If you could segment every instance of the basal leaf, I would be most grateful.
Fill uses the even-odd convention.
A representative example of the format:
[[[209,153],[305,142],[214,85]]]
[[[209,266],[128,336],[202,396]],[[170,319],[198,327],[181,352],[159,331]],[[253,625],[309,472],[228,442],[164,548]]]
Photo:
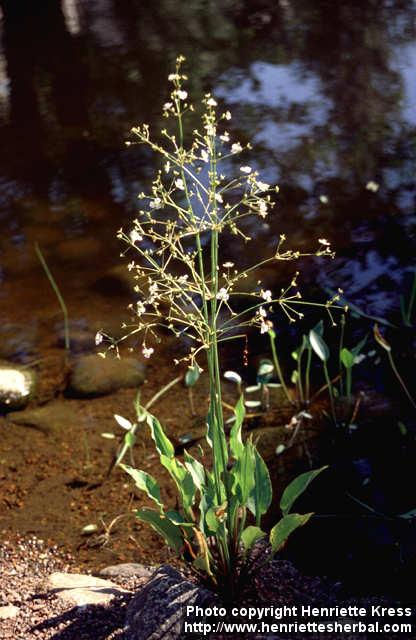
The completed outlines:
[[[272,487],[269,472],[266,464],[254,445],[251,445],[252,449],[252,453],[254,460],[254,485],[252,488],[247,505],[249,509],[256,518],[257,523],[259,523],[261,516],[267,512],[270,506],[272,499]]]
[[[147,421],[151,431],[151,436],[155,443],[159,455],[164,455],[170,458],[174,458],[174,446],[165,434],[162,426],[156,417],[149,413],[147,413]]]
[[[272,553],[274,554],[282,548],[293,531],[306,524],[313,514],[312,512],[304,515],[294,514],[285,515],[272,529],[270,533],[270,542],[272,549]]]
[[[253,547],[254,544],[260,539],[266,536],[266,535],[259,527],[255,526],[249,526],[244,529],[241,535],[241,541],[246,551]]]
[[[167,545],[172,548],[175,552],[179,554],[183,546],[183,536],[181,532],[180,527],[172,523],[165,515],[150,509],[144,508],[136,511],[136,517],[140,520],[149,523],[164,539]]]
[[[161,501],[160,489],[159,485],[155,478],[146,472],[141,470],[138,470],[128,465],[120,464],[121,468],[129,474],[133,479],[138,489],[144,491],[160,508],[164,507]]]
[[[329,349],[322,337],[322,336],[317,333],[313,328],[309,334],[310,343],[314,351],[323,362],[326,362],[329,358],[330,354]]]
[[[319,469],[306,472],[297,477],[288,485],[284,491],[280,501],[280,506],[281,510],[284,515],[288,514],[294,502],[306,489],[312,480],[328,467],[324,466]]]
[[[231,429],[229,439],[230,449],[232,454],[235,459],[237,459],[242,455],[244,447],[241,435],[242,427],[245,415],[244,399],[243,395],[241,395],[234,409],[235,420]]]

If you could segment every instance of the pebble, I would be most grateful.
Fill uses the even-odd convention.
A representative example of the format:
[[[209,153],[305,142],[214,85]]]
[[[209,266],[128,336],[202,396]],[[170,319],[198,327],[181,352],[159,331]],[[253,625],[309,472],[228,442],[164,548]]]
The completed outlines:
[[[14,618],[18,615],[20,611],[19,607],[12,605],[8,605],[4,606],[0,606],[0,619],[10,619]]]

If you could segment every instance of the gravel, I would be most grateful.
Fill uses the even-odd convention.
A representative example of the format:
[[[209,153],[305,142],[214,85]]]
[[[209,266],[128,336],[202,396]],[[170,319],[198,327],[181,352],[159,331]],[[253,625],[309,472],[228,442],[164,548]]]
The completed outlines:
[[[4,540],[0,546],[0,607],[17,607],[19,611],[15,617],[0,620],[0,640],[11,640],[47,639],[62,640],[107,640],[123,638],[122,627],[124,623],[126,607],[134,592],[146,579],[135,577],[113,577],[113,581],[131,593],[115,598],[110,605],[104,606],[69,607],[61,602],[57,596],[51,593],[46,593],[43,586],[47,577],[55,571],[74,572],[79,570],[73,557],[60,554],[57,548],[47,548],[43,541],[34,537],[24,538],[19,537],[12,541]]]

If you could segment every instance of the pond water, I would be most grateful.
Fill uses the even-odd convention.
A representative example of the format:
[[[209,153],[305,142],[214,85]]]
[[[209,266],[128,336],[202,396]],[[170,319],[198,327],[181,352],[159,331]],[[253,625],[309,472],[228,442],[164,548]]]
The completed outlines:
[[[141,147],[125,147],[131,127],[145,121],[157,129],[165,125],[160,109],[169,94],[166,79],[179,52],[187,56],[190,90],[196,103],[209,89],[234,116],[228,126],[232,139],[253,143],[254,151],[243,157],[269,182],[280,186],[277,208],[267,222],[252,229],[253,241],[243,251],[250,259],[274,249],[276,236],[285,232],[291,247],[305,249],[319,238],[329,238],[337,254],[334,261],[312,259],[301,262],[302,283],[315,299],[325,299],[329,290],[343,289],[347,300],[368,314],[400,322],[400,295],[409,295],[415,263],[416,7],[414,0],[363,0],[354,3],[337,0],[254,0],[246,4],[238,0],[141,3],[110,0],[46,0],[36,3],[24,0],[1,0],[0,91],[0,324],[9,334],[18,326],[20,343],[16,358],[26,361],[55,342],[60,326],[59,309],[34,252],[34,242],[38,242],[63,292],[75,329],[120,325],[129,298],[100,279],[120,263],[116,230],[130,222],[137,208],[137,196],[152,175],[153,161]],[[262,273],[269,287],[282,286],[296,267]],[[242,247],[231,244],[224,249],[228,258],[238,258]],[[236,171],[243,160],[235,159]]]

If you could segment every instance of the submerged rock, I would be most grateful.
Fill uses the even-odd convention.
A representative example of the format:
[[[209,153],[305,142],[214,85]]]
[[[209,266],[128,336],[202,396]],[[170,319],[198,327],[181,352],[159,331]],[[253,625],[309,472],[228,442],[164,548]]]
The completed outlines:
[[[37,333],[35,326],[27,326],[9,323],[0,326],[0,358],[8,360],[9,359],[19,359],[30,354],[35,353],[36,332]]]
[[[131,601],[127,609],[126,620],[124,631],[126,640],[175,640],[183,637],[182,630],[185,617],[186,605],[192,605],[205,607],[215,602],[216,596],[206,589],[186,579],[180,572],[168,565],[164,565],[156,571],[151,579],[139,590]]]
[[[140,386],[144,382],[146,369],[144,363],[132,358],[102,358],[96,355],[86,355],[78,358],[74,363],[69,382],[69,391],[74,395],[80,397],[98,396],[108,394],[123,388],[132,388]]]
[[[108,605],[115,596],[122,596],[128,592],[111,581],[87,575],[79,574],[70,574],[57,572],[50,575],[45,585],[46,590],[53,593],[62,601],[72,606],[101,605]]]
[[[6,361],[0,361],[0,410],[5,411],[11,411],[25,407],[33,396],[36,384],[36,376],[35,372],[22,366],[13,364]]]
[[[70,422],[74,420],[74,415],[73,410],[68,407],[66,401],[56,400],[38,408],[9,413],[9,420],[16,424],[29,426],[44,432],[45,433],[50,433],[58,431],[67,427]]]

